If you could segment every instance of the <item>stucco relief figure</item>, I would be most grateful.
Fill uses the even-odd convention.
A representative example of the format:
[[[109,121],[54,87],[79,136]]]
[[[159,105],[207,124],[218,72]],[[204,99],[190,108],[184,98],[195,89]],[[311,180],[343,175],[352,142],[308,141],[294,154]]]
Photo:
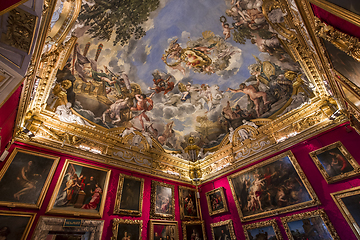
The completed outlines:
[[[68,123],[76,123],[80,125],[84,125],[92,127],[96,127],[95,126],[90,124],[86,121],[81,118],[81,117],[74,114],[73,113],[70,108],[71,108],[71,103],[67,103],[66,105],[61,105],[57,107],[55,112],[58,116],[60,120],[60,121]]]

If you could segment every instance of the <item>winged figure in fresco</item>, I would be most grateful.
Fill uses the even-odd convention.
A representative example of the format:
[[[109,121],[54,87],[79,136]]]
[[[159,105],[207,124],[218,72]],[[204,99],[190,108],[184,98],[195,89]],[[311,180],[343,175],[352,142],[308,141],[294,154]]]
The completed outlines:
[[[170,81],[170,80],[172,77],[172,75],[166,76],[166,74],[162,74],[158,71],[156,71],[152,74],[153,76],[154,87],[150,87],[147,89],[152,90],[156,91],[152,93],[151,94],[149,97],[150,98],[156,94],[163,92],[164,92],[164,95],[173,90],[175,85],[174,82]],[[166,79],[164,78],[166,77]]]

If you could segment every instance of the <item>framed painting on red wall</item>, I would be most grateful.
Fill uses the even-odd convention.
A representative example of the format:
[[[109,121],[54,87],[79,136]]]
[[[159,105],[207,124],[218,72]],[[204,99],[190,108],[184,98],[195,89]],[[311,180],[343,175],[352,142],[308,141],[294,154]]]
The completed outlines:
[[[60,175],[46,212],[49,213],[79,216],[97,217],[101,218],[103,213],[111,170],[104,168],[67,159]]]
[[[175,240],[179,240],[178,226],[178,222],[176,221],[153,220],[152,220],[150,220],[149,223],[149,235],[148,239],[151,240],[157,240],[161,239],[165,240],[166,239]]]
[[[27,239],[27,236],[31,228],[31,226],[35,218],[36,214],[36,213],[25,212],[7,211],[0,211],[0,239],[16,239],[23,240]]]
[[[245,237],[246,237],[246,240],[261,239],[282,240],[283,240],[280,230],[277,224],[275,219],[270,219],[272,220],[252,223],[254,224],[243,225]]]
[[[174,219],[175,217],[175,205],[174,190],[175,186],[170,184],[166,184],[166,183],[156,181],[152,181],[151,200],[150,218],[167,219]]]
[[[204,222],[199,220],[197,221],[188,221],[182,222],[183,238],[185,240],[197,240],[197,239],[201,240],[205,240],[207,239],[206,234]]]
[[[111,239],[112,240],[141,240],[142,236],[143,220],[120,219],[113,219],[113,225],[112,229],[113,235]]]
[[[310,207],[320,205],[320,201],[314,191],[291,151],[287,151],[270,159],[264,161],[229,176],[228,179],[237,209],[242,222],[250,221],[267,217]]]
[[[235,240],[236,238],[234,231],[233,224],[231,219],[223,221],[220,222],[212,223],[210,225],[213,239],[215,240],[220,239]]]
[[[205,193],[208,207],[210,217],[217,214],[224,213],[228,211],[228,209],[223,187],[222,187],[215,189]]]
[[[182,220],[187,219],[198,219],[199,217],[198,204],[197,205],[196,189],[187,187],[179,186],[179,192],[180,212],[181,218]]]

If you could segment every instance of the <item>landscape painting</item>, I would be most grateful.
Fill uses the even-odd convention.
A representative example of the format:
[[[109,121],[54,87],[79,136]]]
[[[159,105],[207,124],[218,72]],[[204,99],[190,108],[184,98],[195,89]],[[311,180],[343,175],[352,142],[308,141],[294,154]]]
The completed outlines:
[[[300,67],[283,47],[276,33],[267,21],[263,12],[261,0],[238,1],[222,0],[192,1],[161,0],[133,1],[129,5],[113,0],[101,0],[97,1],[83,0],[78,19],[68,35],[77,38],[76,43],[56,75],[56,80],[47,102],[47,109],[56,113],[61,121],[78,123],[105,129],[123,128],[139,131],[155,140],[166,150],[184,150],[190,136],[195,137],[195,144],[202,148],[209,148],[219,145],[230,129],[234,129],[251,120],[268,118],[272,119],[300,106],[314,96],[312,91],[313,87]],[[285,14],[279,9],[274,9],[267,17],[276,23],[283,23]],[[65,98],[55,96],[62,89],[66,92]]]
[[[232,192],[240,217],[242,221],[248,221],[268,217],[273,215],[297,210],[317,205],[320,203],[315,193],[291,151],[286,152],[229,176],[228,178]]]

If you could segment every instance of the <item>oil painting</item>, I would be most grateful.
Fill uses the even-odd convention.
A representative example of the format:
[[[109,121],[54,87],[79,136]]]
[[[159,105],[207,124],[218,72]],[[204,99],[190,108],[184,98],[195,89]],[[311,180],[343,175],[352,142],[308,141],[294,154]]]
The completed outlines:
[[[235,201],[238,212],[242,221],[249,221],[288,212],[319,205],[320,202],[293,154],[290,150],[284,153],[245,169],[228,177],[233,197]]]
[[[245,225],[243,226],[246,239],[247,240],[263,240],[261,239],[268,240],[283,240],[282,236],[281,235],[280,230],[277,224],[275,219],[270,220],[261,222],[257,222],[252,224]]]
[[[332,183],[334,182],[343,180],[358,175],[360,172],[360,167],[356,160],[355,160],[340,141],[334,143],[317,150],[309,153],[311,157],[320,171],[321,173],[328,183]]]
[[[151,205],[150,214],[151,218],[168,219],[174,219],[175,215],[175,206],[174,189],[175,189],[174,185],[168,184],[162,182],[154,181],[153,179],[152,183],[151,196]]]
[[[24,212],[8,211],[0,211],[0,235],[2,239],[16,239],[23,240],[27,239],[27,236],[30,230],[32,224],[35,218],[35,213]]]
[[[181,218],[182,220],[187,219],[195,219],[199,218],[198,204],[196,194],[197,193],[196,189],[187,187],[179,186],[179,192],[180,212]]]
[[[102,217],[111,170],[104,168],[87,164],[81,163],[71,160],[67,160],[63,168],[50,201],[46,212],[60,214],[79,216]]]
[[[141,235],[142,233],[143,221],[141,220],[121,219],[113,219],[113,225],[112,229],[113,233],[111,240],[140,240],[142,239]]]
[[[166,239],[173,240],[179,240],[178,226],[178,222],[176,221],[170,221],[154,220],[150,220],[149,222],[149,226],[150,230],[149,233],[150,235],[148,239],[153,240],[168,240]]]
[[[235,240],[236,238],[234,231],[233,224],[231,219],[227,220],[215,223],[211,223],[210,225],[212,234],[212,238],[215,240],[219,239]]]
[[[290,240],[307,239],[316,239],[329,240],[340,239],[338,235],[323,209],[319,209],[314,211],[297,214],[281,218],[284,227],[287,235]]]
[[[330,194],[335,202],[346,220],[351,228],[358,239],[360,238],[360,216],[359,212],[360,192],[360,187],[356,187],[352,188]]]
[[[56,74],[56,79],[47,101],[47,110],[55,112],[61,121],[91,126],[105,130],[121,132],[125,135],[131,130],[142,134],[155,141],[167,151],[180,151],[185,148],[190,137],[195,138],[195,144],[202,148],[218,146],[231,129],[235,129],[247,122],[259,119],[272,119],[300,106],[314,96],[312,89],[314,88],[301,69],[285,49],[263,14],[261,0],[238,1],[224,0],[192,1],[160,0],[134,1],[130,4],[123,4],[114,0],[108,1],[97,1],[83,0],[78,19],[68,35],[77,38],[76,43]],[[278,8],[269,13],[268,19],[276,23],[283,23],[285,14]]]
[[[187,222],[182,222],[183,238],[185,240],[205,240],[207,239],[205,230],[205,226],[203,221],[185,221]]]
[[[227,212],[228,210],[227,204],[224,192],[224,188],[222,187],[215,189],[205,193],[209,212],[209,214],[210,216],[218,214]]]
[[[144,178],[139,178],[132,176],[128,176],[123,174],[119,174],[119,181],[116,200],[115,199],[114,214],[128,215],[137,216],[141,216],[142,210],[143,193],[144,187]]]
[[[59,158],[54,156],[22,149],[15,148],[6,162],[0,173],[0,189],[3,193],[0,197],[0,205],[12,207],[40,208],[58,163]]]

